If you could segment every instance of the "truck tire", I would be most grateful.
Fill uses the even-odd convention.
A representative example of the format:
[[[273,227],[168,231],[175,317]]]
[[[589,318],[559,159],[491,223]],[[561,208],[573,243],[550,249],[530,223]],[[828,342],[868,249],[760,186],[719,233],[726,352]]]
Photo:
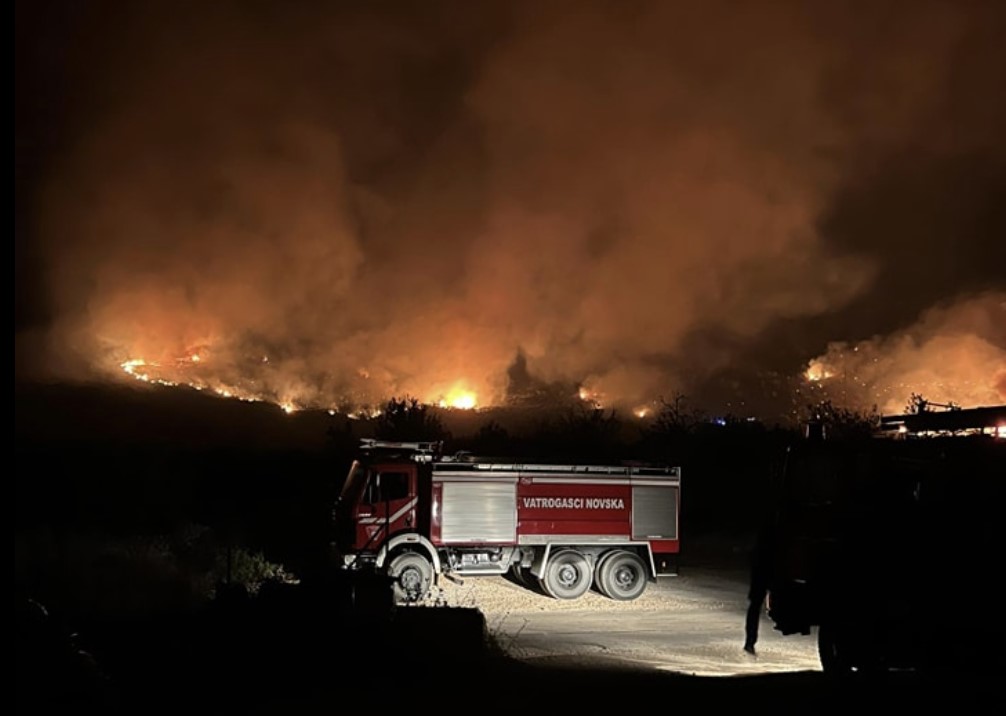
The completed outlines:
[[[403,604],[419,602],[426,598],[429,593],[433,576],[433,567],[427,558],[417,552],[407,551],[399,554],[392,559],[388,567],[387,573],[392,580],[394,595],[396,603]]]
[[[611,550],[604,553],[596,560],[594,568],[593,585],[594,589],[603,596],[607,597],[609,596],[605,591],[601,582],[600,576],[602,567],[609,558],[618,553],[619,550]]]
[[[628,601],[636,599],[643,594],[646,589],[649,578],[646,565],[642,559],[636,553],[625,550],[617,550],[604,558],[599,566],[597,578],[600,590],[606,597],[619,601]]]
[[[523,567],[518,563],[511,565],[508,576],[511,581],[521,587],[528,588],[529,586],[528,575],[525,574]]]
[[[573,549],[564,549],[554,554],[549,560],[542,580],[542,585],[548,595],[557,599],[570,600],[579,598],[589,590],[592,580],[593,572],[589,561],[585,555]]]

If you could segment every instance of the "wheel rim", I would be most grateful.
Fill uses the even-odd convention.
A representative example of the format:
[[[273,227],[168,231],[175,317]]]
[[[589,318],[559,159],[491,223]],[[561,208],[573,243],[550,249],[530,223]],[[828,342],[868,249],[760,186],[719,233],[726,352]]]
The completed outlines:
[[[627,591],[632,589],[638,584],[639,578],[639,574],[631,565],[623,564],[615,571],[614,578],[616,588],[620,591]]]
[[[396,599],[399,603],[420,601],[425,597],[429,588],[432,575],[428,566],[424,559],[420,556],[412,554],[405,554],[395,559],[390,566],[389,575],[393,578],[393,582]]]
[[[550,564],[542,584],[546,593],[555,598],[564,599],[576,599],[583,595],[590,587],[592,572],[586,557],[575,552],[564,551],[555,555],[554,562]]]
[[[399,577],[399,584],[409,599],[416,599],[422,588],[423,579],[422,575],[418,569],[411,567],[404,570]]]
[[[561,586],[568,588],[572,588],[579,582],[581,574],[579,570],[572,564],[565,564],[560,569],[557,576],[557,580]]]

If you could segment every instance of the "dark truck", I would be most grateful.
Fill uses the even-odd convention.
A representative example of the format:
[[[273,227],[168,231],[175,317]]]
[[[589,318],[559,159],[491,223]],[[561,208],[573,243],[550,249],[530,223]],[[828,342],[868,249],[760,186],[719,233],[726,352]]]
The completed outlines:
[[[1000,429],[959,434],[905,435],[848,440],[808,439],[789,448],[772,507],[766,540],[770,554],[771,571],[767,610],[776,630],[785,635],[817,633],[822,669],[831,675],[880,674],[894,671],[982,673],[1001,665],[1004,651],[1001,577],[1006,560],[1003,549],[1006,442]]]

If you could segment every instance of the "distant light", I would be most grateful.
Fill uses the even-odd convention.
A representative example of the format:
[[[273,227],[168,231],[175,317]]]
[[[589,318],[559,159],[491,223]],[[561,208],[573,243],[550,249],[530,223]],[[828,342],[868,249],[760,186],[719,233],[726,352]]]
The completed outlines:
[[[197,354],[192,354],[190,357],[191,362],[198,363],[201,359],[199,355]]]
[[[727,424],[726,418],[718,417],[713,420],[713,423],[719,426],[726,426]]]

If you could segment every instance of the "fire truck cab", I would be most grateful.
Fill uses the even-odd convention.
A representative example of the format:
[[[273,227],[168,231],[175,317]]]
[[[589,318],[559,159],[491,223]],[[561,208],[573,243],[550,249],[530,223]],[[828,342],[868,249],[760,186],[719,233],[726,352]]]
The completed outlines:
[[[657,577],[677,574],[675,558],[679,550],[680,468],[663,466],[548,464],[479,459],[466,454],[443,456],[441,443],[363,440],[359,457],[353,462],[333,512],[336,532],[335,549],[342,569],[372,569],[391,578],[398,603],[423,601],[441,576],[451,579],[485,575],[507,575],[556,599],[576,599],[592,588],[614,600],[636,600]]]

